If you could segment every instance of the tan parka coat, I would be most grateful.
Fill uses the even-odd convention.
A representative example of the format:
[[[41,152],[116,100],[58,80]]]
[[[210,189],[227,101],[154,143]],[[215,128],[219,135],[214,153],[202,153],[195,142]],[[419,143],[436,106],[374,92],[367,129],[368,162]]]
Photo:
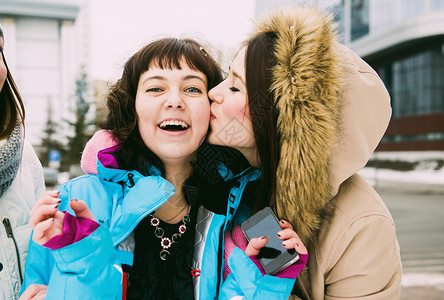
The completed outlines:
[[[346,47],[339,45],[344,65],[346,89],[344,93],[344,101],[341,109],[342,127],[340,142],[332,148],[329,183],[336,193],[331,200],[334,204],[333,215],[327,224],[323,224],[316,239],[309,247],[309,262],[307,268],[300,274],[296,284],[298,292],[302,299],[373,299],[399,299],[402,271],[399,248],[394,222],[386,206],[380,197],[370,185],[356,173],[365,165],[385,130],[390,115],[389,98],[384,86],[375,72],[362,60]]]
[[[277,172],[277,196],[274,208],[280,218],[290,220],[297,232],[308,247],[309,259],[307,266],[297,279],[295,288],[296,298],[317,300],[324,299],[399,299],[402,270],[399,249],[394,222],[384,203],[372,187],[356,173],[364,167],[386,130],[391,114],[390,97],[382,81],[373,69],[349,49],[337,42],[331,16],[312,8],[300,7],[274,12],[258,23],[254,34],[269,32],[276,32],[275,56],[278,63],[273,70],[274,82],[272,86],[275,96],[275,103],[279,111],[278,130],[281,135],[281,157]]]

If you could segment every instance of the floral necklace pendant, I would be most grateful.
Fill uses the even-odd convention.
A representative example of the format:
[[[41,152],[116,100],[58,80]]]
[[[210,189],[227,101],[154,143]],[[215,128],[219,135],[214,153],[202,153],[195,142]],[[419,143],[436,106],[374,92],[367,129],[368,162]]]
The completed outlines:
[[[155,236],[160,239],[160,244],[162,248],[159,254],[161,260],[166,260],[170,256],[170,252],[168,250],[173,244],[178,242],[180,238],[186,231],[186,226],[190,221],[189,215],[191,207],[188,212],[182,219],[182,223],[178,229],[178,233],[174,233],[170,238],[164,236],[165,232],[160,226],[160,220],[156,217],[155,217],[154,213],[150,214],[151,218],[150,223],[155,228],[154,233]]]

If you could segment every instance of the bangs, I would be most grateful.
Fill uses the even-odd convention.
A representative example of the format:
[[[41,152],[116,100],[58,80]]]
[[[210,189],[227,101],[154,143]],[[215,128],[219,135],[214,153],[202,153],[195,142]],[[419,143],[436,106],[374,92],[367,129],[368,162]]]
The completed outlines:
[[[140,74],[146,71],[152,66],[156,66],[162,69],[181,69],[181,61],[184,61],[191,69],[205,73],[207,70],[206,53],[201,46],[194,41],[195,40],[186,39],[165,38],[156,41],[150,44],[141,50],[139,61],[144,62],[143,64],[136,63],[142,69],[139,69]]]
[[[201,46],[197,41],[190,39],[163,38],[155,41],[147,45],[131,57],[127,62],[124,67],[123,73],[120,82],[124,81],[127,87],[125,88],[131,97],[135,99],[138,83],[141,75],[153,66],[163,69],[181,69],[181,62],[185,62],[191,69],[203,73],[206,77],[208,90],[217,85],[222,80],[221,71],[217,63]]]
[[[151,64],[157,65],[160,69],[181,69],[180,65],[181,61],[185,61],[190,68],[194,70],[199,71],[199,66],[204,65],[204,54],[200,48],[200,46],[189,40],[178,40],[172,39],[161,44],[157,45],[159,49],[154,49],[154,55],[152,59]]]

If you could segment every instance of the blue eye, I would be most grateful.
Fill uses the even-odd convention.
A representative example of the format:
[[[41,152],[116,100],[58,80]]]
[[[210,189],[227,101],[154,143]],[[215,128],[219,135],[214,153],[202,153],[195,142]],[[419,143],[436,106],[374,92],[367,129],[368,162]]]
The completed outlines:
[[[186,92],[195,93],[202,93],[202,92],[199,88],[193,87],[189,87],[191,88],[187,88],[186,91]]]
[[[239,88],[238,90],[237,88],[233,86],[229,88],[232,92],[239,92]]]
[[[163,90],[161,88],[153,87],[155,88],[150,88],[145,91],[147,92],[160,92]]]

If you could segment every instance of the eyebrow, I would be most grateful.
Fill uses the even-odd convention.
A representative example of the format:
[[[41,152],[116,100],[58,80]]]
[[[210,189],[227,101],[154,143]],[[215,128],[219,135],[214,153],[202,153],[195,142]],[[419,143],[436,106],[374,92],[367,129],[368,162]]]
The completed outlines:
[[[207,84],[205,80],[201,77],[196,75],[189,75],[187,76],[186,76],[182,79],[184,80],[197,79],[201,81],[206,85]]]
[[[150,76],[152,77],[148,77],[144,79],[142,83],[144,83],[150,80],[166,80],[166,78],[161,76]]]
[[[188,75],[184,77],[183,80],[184,81],[186,80],[197,79],[201,81],[206,85],[207,84],[203,78],[199,76],[195,75]],[[152,77],[145,78],[142,83],[142,84],[150,80],[157,80],[166,81],[167,79],[166,77],[160,76],[150,76]]]
[[[244,86],[246,86],[246,84],[241,76],[235,71],[230,67],[229,66],[229,71],[231,71],[234,77],[236,77],[241,81]]]

